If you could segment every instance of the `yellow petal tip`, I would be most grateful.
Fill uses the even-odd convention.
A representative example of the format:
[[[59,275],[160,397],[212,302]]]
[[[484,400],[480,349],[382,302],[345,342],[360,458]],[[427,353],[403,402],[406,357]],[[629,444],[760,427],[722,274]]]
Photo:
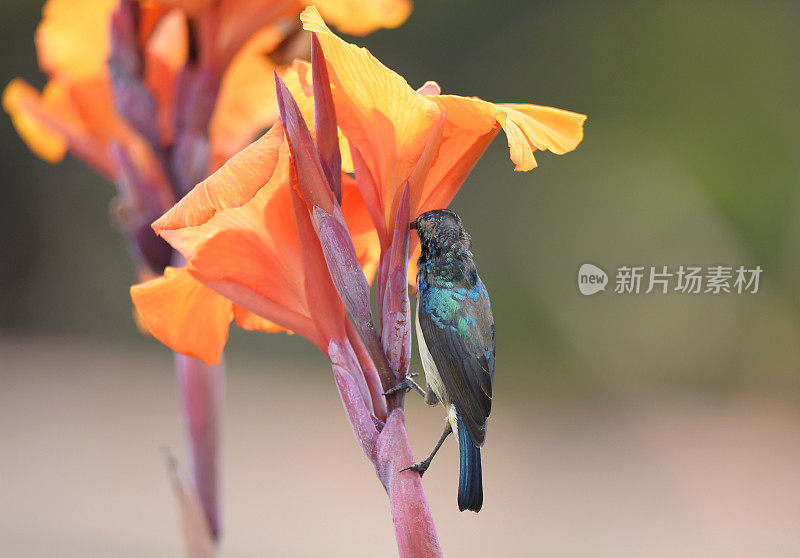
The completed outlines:
[[[64,137],[41,121],[37,116],[36,108],[41,104],[41,98],[38,92],[22,79],[16,77],[6,86],[2,96],[2,107],[8,113],[17,132],[32,152],[49,163],[59,163],[65,155],[68,146]]]

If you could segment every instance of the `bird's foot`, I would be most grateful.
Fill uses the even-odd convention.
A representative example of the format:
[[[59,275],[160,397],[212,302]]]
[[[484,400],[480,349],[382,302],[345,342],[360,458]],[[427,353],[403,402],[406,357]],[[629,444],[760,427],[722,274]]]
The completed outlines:
[[[408,470],[417,471],[422,476],[429,467],[431,462],[430,458],[420,462],[415,463],[408,467],[401,469],[400,472]]]
[[[385,396],[389,396],[401,391],[401,390],[405,390],[407,392],[413,389],[418,392],[424,397],[426,393],[413,381],[412,377],[419,375],[419,373],[411,373],[406,376],[403,380],[396,385],[389,389],[382,394]]]

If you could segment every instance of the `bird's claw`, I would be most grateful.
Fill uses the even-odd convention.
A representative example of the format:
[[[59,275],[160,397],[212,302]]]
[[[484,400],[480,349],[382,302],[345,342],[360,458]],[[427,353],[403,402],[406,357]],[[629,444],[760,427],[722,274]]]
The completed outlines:
[[[416,386],[411,378],[415,376],[419,375],[419,373],[412,373],[407,375],[401,382],[385,391],[382,395],[386,396],[390,396],[404,389],[407,392],[415,388]]]
[[[401,382],[396,385],[392,387],[385,391],[382,395],[387,397],[392,395],[403,390],[408,391],[412,388],[404,382]]]
[[[407,470],[418,471],[421,477],[429,467],[431,463],[427,460],[415,463],[414,464],[400,470],[400,472]]]

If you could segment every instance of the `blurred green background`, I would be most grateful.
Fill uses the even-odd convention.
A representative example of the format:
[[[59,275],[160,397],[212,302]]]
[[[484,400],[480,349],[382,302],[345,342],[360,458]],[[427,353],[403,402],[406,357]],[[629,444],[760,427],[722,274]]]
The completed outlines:
[[[588,114],[585,139],[576,152],[563,156],[538,153],[539,168],[527,174],[513,172],[502,133],[467,181],[454,204],[474,238],[479,269],[492,294],[498,330],[499,387],[520,380],[548,389],[595,393],[651,385],[675,385],[728,390],[748,386],[800,389],[798,334],[800,330],[800,134],[800,72],[796,72],[800,24],[800,7],[790,2],[672,3],[490,2],[419,2],[406,26],[357,40],[415,86],[435,78],[446,93],[473,95],[489,100],[550,105]],[[3,163],[0,299],[0,327],[10,332],[101,337],[120,343],[145,344],[132,323],[127,289],[134,277],[121,235],[109,228],[108,207],[114,188],[73,159],[52,167],[32,156],[4,117],[0,122]],[[758,295],[617,295],[610,291],[586,299],[576,291],[577,267],[588,260],[612,274],[619,265],[761,265],[764,270]],[[35,2],[4,2],[2,82],[19,75],[41,85],[31,38],[41,7]],[[234,332],[231,352],[310,351],[304,341]]]
[[[786,435],[776,445],[798,450],[800,377],[800,100],[800,5],[794,2],[569,2],[418,1],[406,26],[355,40],[416,87],[433,78],[444,91],[500,102],[532,102],[588,114],[584,141],[575,152],[562,156],[537,152],[538,170],[515,174],[502,133],[472,173],[453,204],[472,236],[478,267],[492,297],[498,340],[496,388],[502,401],[524,417],[528,408],[579,404],[579,409],[618,409],[633,401],[670,401],[675,393],[703,402],[763,397],[765,413],[787,408]],[[137,334],[127,291],[135,276],[121,235],[109,226],[108,209],[114,188],[72,158],[53,167],[32,156],[5,118],[0,118],[3,178],[0,193],[0,327],[6,348],[33,342],[39,351],[43,340],[117,348],[168,362],[169,352]],[[599,265],[612,276],[618,266],[741,265],[764,268],[758,294],[614,294],[613,288],[589,298],[578,294],[577,269],[584,261]],[[323,356],[300,338],[233,331],[228,353],[232,376],[239,365],[279,373],[290,365],[327,383],[330,373]],[[3,84],[18,75],[41,87],[32,39],[42,2],[0,3]],[[426,452],[439,426],[412,436],[417,453]],[[507,422],[522,440],[538,423]],[[19,357],[6,377],[25,374],[25,357]],[[686,408],[665,403],[665,416],[678,419]],[[788,517],[800,518],[800,509],[790,505]]]

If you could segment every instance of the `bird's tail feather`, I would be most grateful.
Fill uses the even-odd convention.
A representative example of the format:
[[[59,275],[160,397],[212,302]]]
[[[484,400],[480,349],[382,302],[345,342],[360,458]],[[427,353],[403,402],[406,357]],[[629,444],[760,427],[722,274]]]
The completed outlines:
[[[461,511],[469,509],[476,512],[480,511],[483,501],[482,474],[480,448],[474,444],[459,413],[457,417],[458,427],[460,462],[460,471],[458,497],[458,504]]]

